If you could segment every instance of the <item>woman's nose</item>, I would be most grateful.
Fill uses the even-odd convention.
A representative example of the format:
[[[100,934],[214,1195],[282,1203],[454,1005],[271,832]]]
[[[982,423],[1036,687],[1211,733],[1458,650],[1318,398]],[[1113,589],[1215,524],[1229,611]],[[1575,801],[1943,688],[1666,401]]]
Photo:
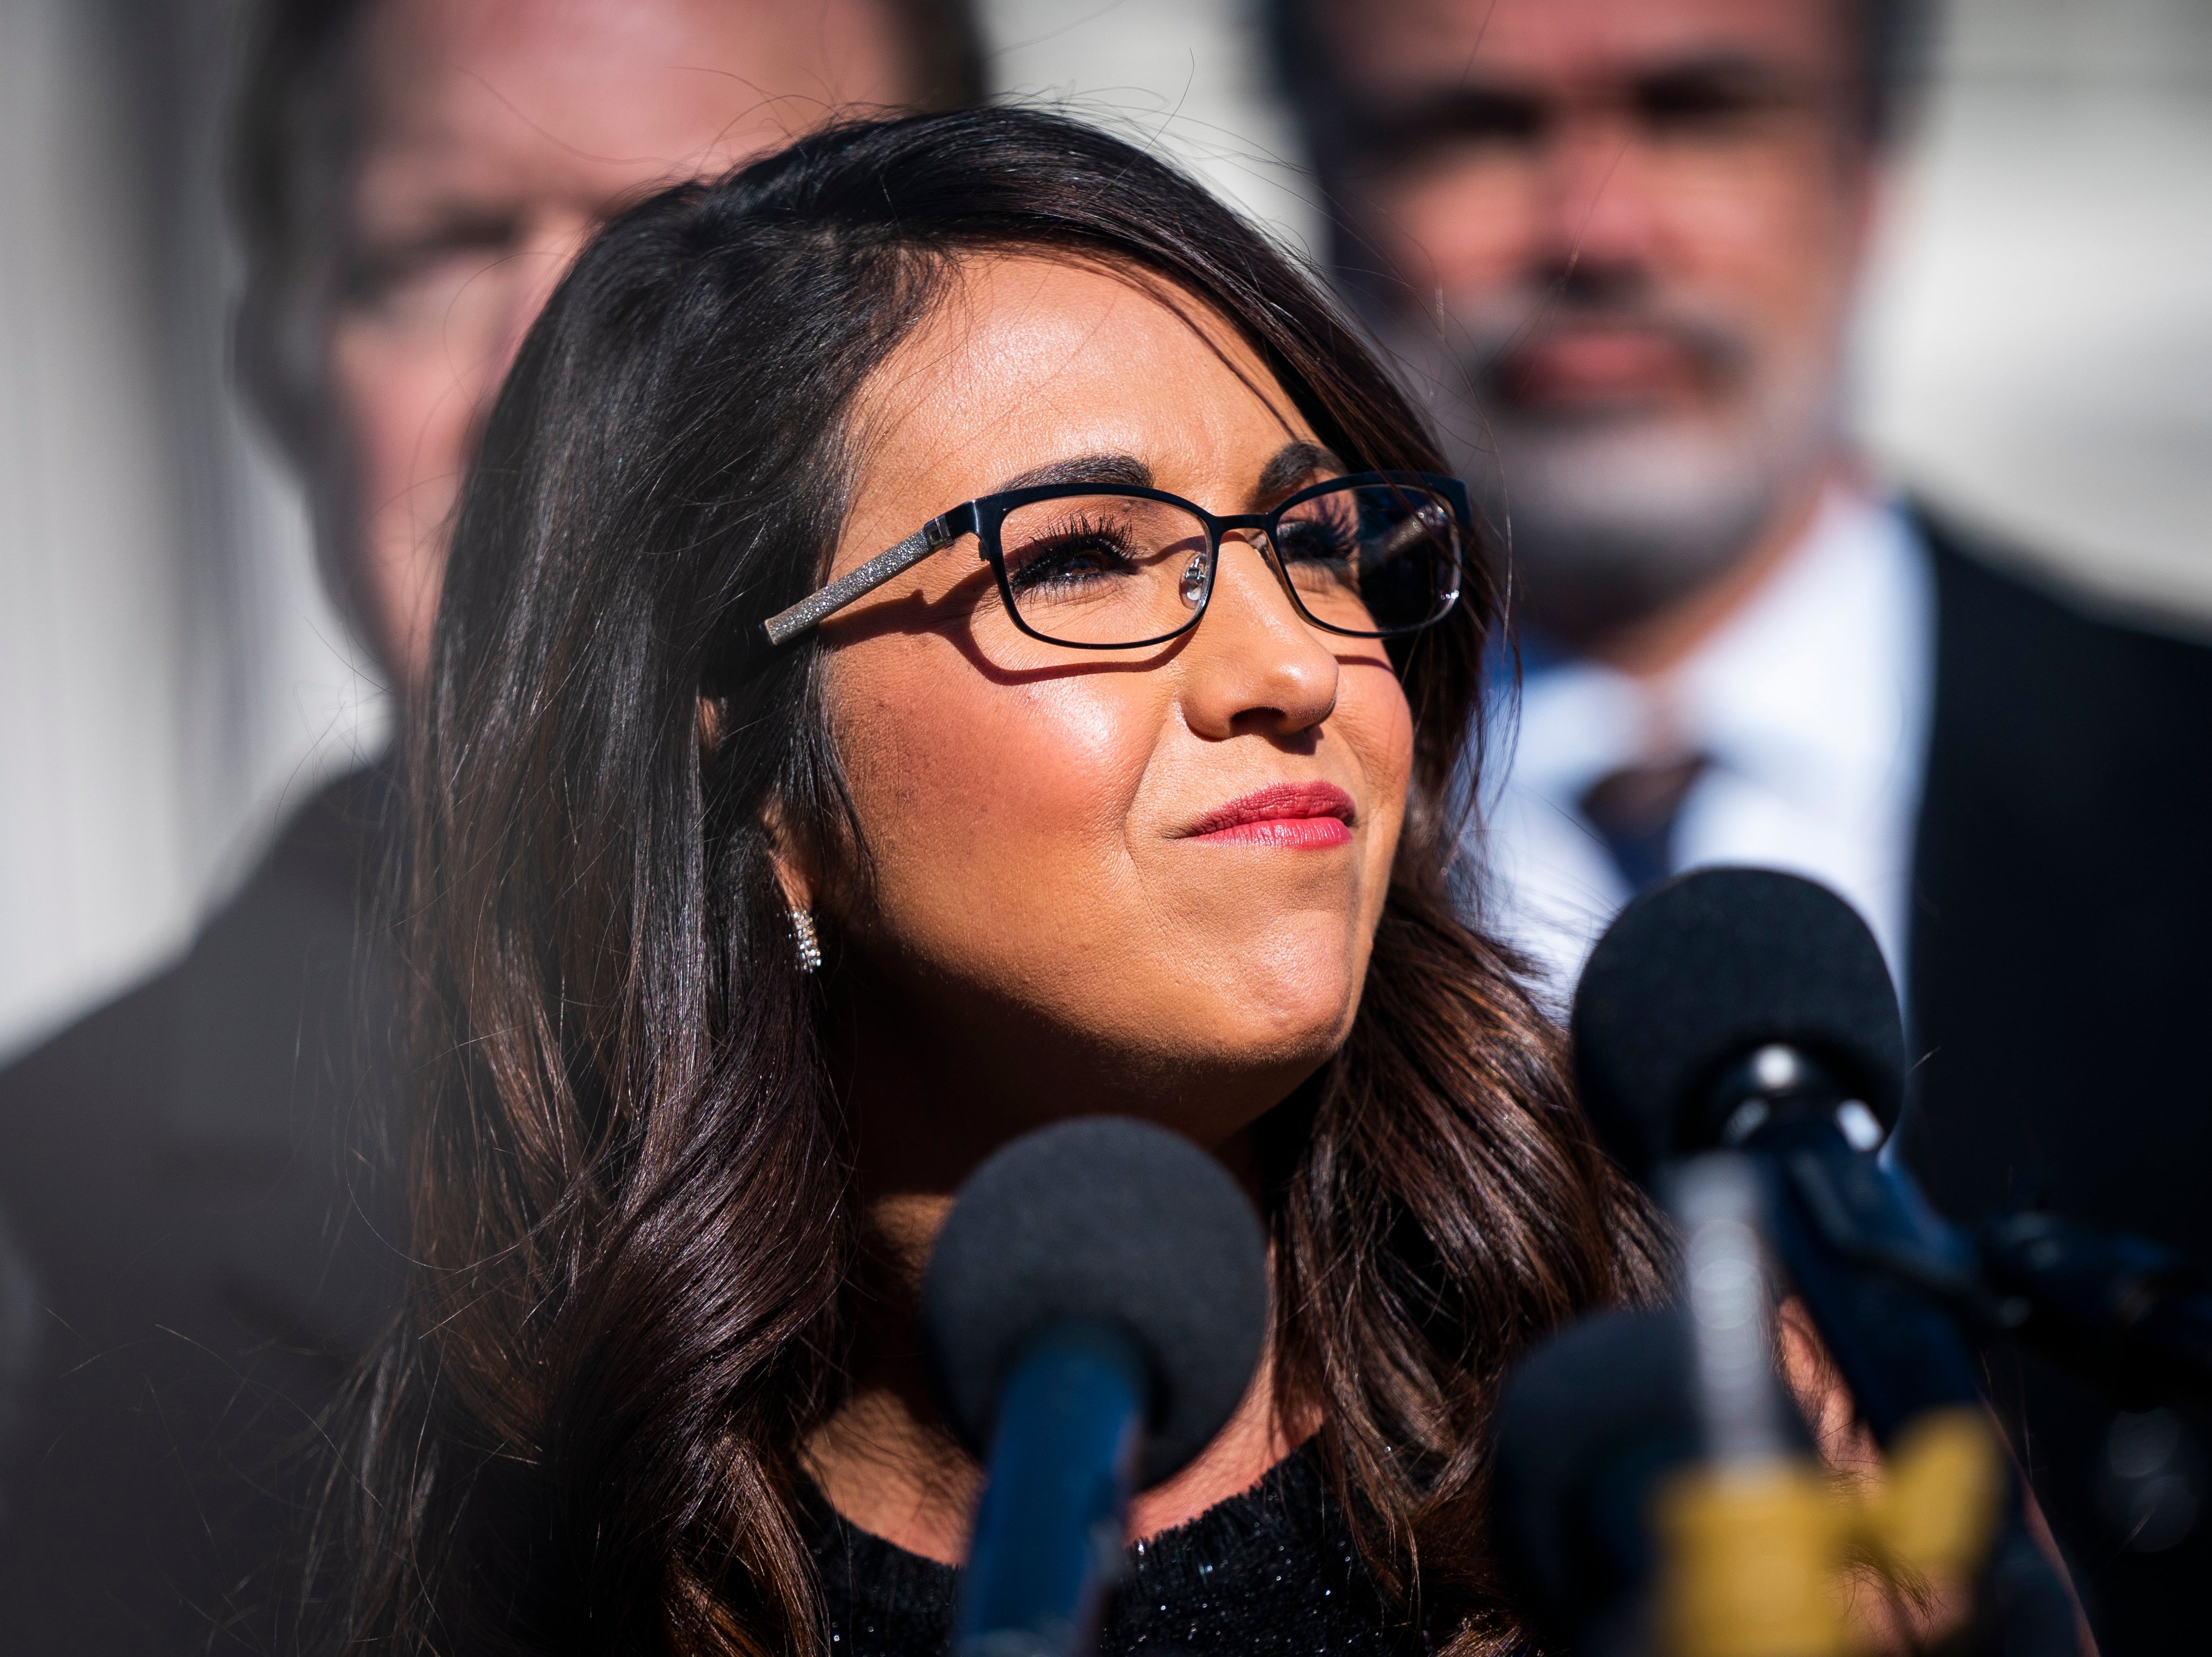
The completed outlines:
[[[1203,619],[1182,653],[1184,716],[1194,732],[1212,739],[1252,732],[1283,737],[1305,731],[1324,721],[1334,709],[1340,666],[1327,637],[1306,621],[1295,606],[1267,554],[1245,536],[1226,537],[1220,548],[1212,592]]]

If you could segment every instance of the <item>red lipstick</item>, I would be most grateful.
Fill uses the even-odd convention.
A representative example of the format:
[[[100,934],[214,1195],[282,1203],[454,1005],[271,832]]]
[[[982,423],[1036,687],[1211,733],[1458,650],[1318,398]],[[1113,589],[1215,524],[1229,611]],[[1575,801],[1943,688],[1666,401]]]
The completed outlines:
[[[1187,837],[1212,843],[1320,848],[1348,844],[1355,810],[1351,797],[1332,783],[1310,782],[1273,785],[1232,800],[1205,815],[1184,832]]]

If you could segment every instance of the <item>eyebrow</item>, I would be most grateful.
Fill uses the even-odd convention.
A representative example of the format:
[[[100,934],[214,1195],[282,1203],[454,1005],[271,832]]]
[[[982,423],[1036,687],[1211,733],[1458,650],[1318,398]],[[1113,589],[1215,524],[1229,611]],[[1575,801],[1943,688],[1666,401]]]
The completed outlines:
[[[1317,444],[1298,441],[1285,446],[1267,460],[1259,476],[1257,493],[1262,500],[1285,495],[1316,472],[1343,472],[1343,463],[1329,450]]]
[[[1143,461],[1126,453],[1101,453],[1049,463],[1019,473],[1000,483],[992,492],[1003,493],[1026,488],[1091,483],[1142,488],[1154,488],[1155,474]],[[1316,471],[1342,471],[1342,464],[1326,446],[1297,440],[1277,451],[1261,468],[1255,493],[1263,500],[1285,494]]]
[[[1005,493],[1025,488],[1090,483],[1152,489],[1155,476],[1146,464],[1127,453],[1103,453],[1054,462],[1021,472],[998,483],[990,493]]]

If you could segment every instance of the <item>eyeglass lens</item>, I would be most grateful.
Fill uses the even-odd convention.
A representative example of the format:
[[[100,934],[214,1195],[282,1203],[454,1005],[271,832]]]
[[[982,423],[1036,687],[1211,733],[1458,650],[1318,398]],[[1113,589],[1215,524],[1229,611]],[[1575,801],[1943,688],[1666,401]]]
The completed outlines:
[[[1205,602],[1212,576],[1206,524],[1182,507],[1139,498],[1100,495],[1061,496],[1027,504],[1008,512],[999,531],[1000,549],[1017,614],[1025,628],[1046,638],[1074,645],[1113,646],[1147,642],[1180,631]],[[1418,485],[1370,483],[1328,491],[1297,502],[1279,519],[1274,543],[1294,597],[1310,619],[1338,632],[1370,635],[1414,630],[1439,619],[1456,599],[1463,548],[1457,519],[1445,499]]]

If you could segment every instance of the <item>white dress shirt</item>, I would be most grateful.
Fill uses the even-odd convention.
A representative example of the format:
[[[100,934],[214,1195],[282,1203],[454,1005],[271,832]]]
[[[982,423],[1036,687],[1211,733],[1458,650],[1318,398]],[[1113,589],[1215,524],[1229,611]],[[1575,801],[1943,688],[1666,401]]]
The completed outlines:
[[[1867,920],[1902,986],[1913,844],[1927,742],[1934,649],[1932,573],[1926,548],[1897,506],[1839,484],[1829,491],[1806,536],[1747,604],[1684,661],[1656,681],[1640,681],[1601,665],[1574,660],[1531,671],[1522,690],[1517,730],[1499,730],[1490,756],[1480,857],[1483,919],[1547,970],[1547,995],[1564,1008],[1589,949],[1630,891],[1577,802],[1592,782],[1622,766],[1695,750],[1710,759],[1684,802],[1673,837],[1673,869],[1723,864],[1762,865],[1810,876],[1843,894]]]

